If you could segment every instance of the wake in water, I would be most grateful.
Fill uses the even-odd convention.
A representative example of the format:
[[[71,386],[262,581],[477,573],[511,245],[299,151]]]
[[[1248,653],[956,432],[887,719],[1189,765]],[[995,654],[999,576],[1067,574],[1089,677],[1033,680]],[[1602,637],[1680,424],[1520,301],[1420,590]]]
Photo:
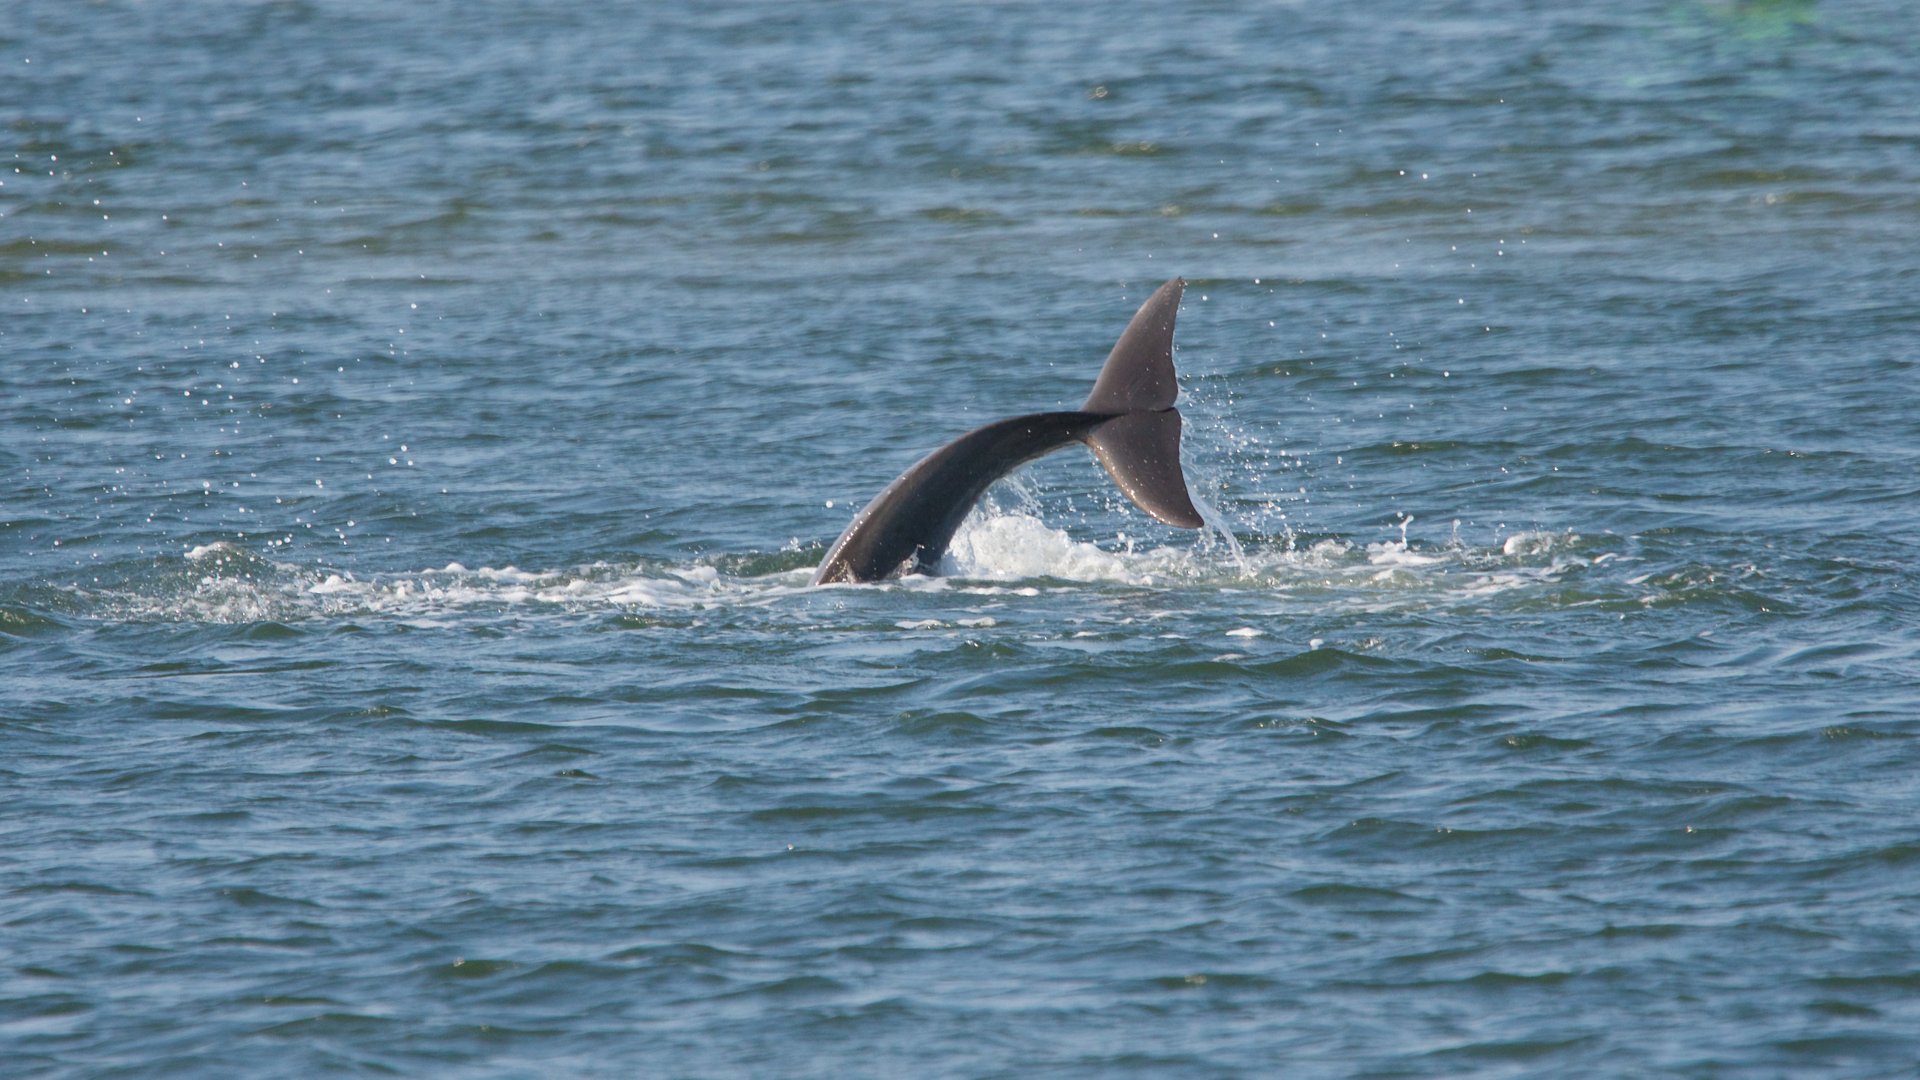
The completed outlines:
[[[1498,548],[1478,548],[1455,542],[1427,548],[1405,539],[1365,544],[1335,537],[1218,542],[1163,547],[1145,546],[1123,531],[1104,543],[1089,543],[1024,512],[985,506],[966,520],[935,577],[913,576],[867,585],[807,588],[817,551],[792,551],[780,559],[605,563],[551,570],[462,566],[458,561],[418,571],[370,574],[290,564],[225,541],[153,560],[104,568],[83,580],[41,586],[8,601],[77,617],[136,621],[242,623],[378,617],[425,623],[497,613],[690,612],[796,603],[811,609],[885,591],[991,596],[1114,589],[1259,594],[1309,607],[1335,606],[1351,610],[1441,607],[1544,586],[1565,585],[1624,560],[1616,537],[1591,542],[1571,533],[1528,532],[1508,536]],[[1642,593],[1647,579],[1623,573],[1578,596],[1557,591],[1549,602],[1578,603]]]

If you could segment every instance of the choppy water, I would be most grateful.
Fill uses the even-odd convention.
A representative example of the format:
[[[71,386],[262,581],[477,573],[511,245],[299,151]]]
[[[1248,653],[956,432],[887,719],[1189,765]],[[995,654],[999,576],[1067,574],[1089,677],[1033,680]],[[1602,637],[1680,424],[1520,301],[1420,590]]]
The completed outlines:
[[[10,1076],[322,1075],[872,1076],[1908,1076],[1920,1066],[1920,371],[1920,25],[1908,2],[941,5],[735,3],[707,6],[25,1],[0,8],[0,477],[0,1071]],[[1135,303],[1175,273],[1192,281],[1179,329],[1189,474],[1235,540],[1164,529],[1124,504],[1084,454],[1060,454],[999,489],[958,539],[949,577],[812,591],[806,576],[853,510],[922,452],[986,419],[1077,403]]]

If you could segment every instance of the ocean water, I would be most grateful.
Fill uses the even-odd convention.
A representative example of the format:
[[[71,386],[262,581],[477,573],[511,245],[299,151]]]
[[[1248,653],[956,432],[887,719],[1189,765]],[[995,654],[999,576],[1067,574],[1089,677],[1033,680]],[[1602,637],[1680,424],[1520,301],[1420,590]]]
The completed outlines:
[[[0,1064],[6,1077],[311,1076],[1011,1077],[1916,1076],[1920,1064],[1920,20],[1907,0],[1632,0],[1626,3],[598,4],[20,0],[0,6]],[[979,422],[1078,403],[1135,304],[1172,275],[1190,280],[1178,334],[1189,480],[1231,535],[1166,529],[1127,505],[1084,453],[1060,453],[997,487],[961,532],[944,576],[811,590],[806,579],[853,510],[921,454]]]

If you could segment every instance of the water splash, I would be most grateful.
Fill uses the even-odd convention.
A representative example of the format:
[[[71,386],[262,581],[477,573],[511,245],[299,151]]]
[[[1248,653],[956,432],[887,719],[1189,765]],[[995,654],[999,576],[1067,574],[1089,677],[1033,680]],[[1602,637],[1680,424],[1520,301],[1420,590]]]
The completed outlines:
[[[1251,569],[1243,549],[1233,531],[1231,523],[1211,502],[1196,492],[1190,492],[1192,499],[1211,535],[1217,536],[1227,547],[1234,561],[1243,573],[1250,573]]]

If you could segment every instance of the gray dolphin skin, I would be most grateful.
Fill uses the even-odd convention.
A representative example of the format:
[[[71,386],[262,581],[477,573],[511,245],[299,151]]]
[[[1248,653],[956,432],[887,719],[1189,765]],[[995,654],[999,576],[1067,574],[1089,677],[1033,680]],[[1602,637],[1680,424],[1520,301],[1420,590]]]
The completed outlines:
[[[1172,359],[1174,322],[1186,282],[1177,277],[1165,283],[1142,304],[1108,356],[1090,394],[1078,410],[1029,414],[995,422],[968,432],[920,460],[875,497],[854,518],[834,544],[812,580],[813,585],[881,580],[907,567],[911,573],[933,573],[954,534],[981,495],[995,481],[1021,465],[1074,442],[1085,443],[1130,500],[1159,521],[1186,529],[1204,525],[1191,499],[1179,464],[1181,418],[1174,406],[1178,390]]]

